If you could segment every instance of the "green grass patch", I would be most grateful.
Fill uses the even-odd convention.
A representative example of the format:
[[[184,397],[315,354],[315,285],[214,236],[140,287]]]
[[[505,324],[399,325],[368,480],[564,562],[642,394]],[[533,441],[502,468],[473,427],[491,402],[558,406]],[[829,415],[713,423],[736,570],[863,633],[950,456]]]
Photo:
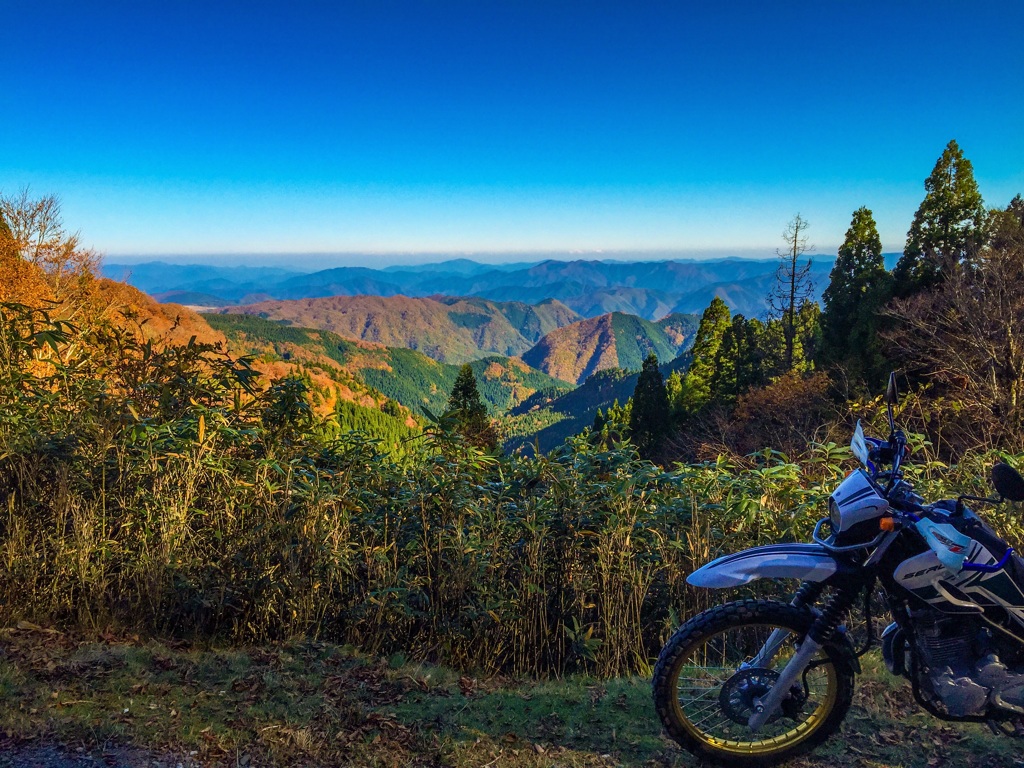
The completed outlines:
[[[695,761],[662,735],[645,678],[601,680],[583,676],[544,681],[477,678],[432,665],[364,657],[347,648],[319,643],[296,643],[245,649],[193,649],[138,642],[85,642],[60,634],[24,628],[0,634],[0,765],[56,765],[87,755],[111,765],[163,760],[203,765],[518,766],[542,768],[596,766],[696,766]],[[836,766],[843,768],[935,768],[939,766],[1019,766],[1017,742],[992,736],[984,727],[943,724],[915,708],[906,683],[888,676],[877,657],[867,656],[854,705],[841,733],[812,755],[792,762],[795,767]]]

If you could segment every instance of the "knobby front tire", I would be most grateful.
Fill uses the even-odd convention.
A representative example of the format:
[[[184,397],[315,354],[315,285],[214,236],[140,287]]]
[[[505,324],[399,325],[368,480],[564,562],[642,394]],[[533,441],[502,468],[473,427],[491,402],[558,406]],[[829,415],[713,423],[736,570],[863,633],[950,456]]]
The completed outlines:
[[[808,610],[768,600],[743,600],[712,608],[690,619],[675,632],[660,654],[653,677],[653,694],[656,708],[668,734],[687,750],[713,764],[732,766],[770,766],[815,748],[839,728],[851,704],[854,686],[855,657],[846,642],[832,642],[819,652],[805,674],[808,692],[799,691],[796,698],[807,698],[798,704],[791,701],[756,734],[744,724],[754,699],[763,697],[815,619]],[[775,628],[783,630],[787,637],[772,663],[744,670],[742,664],[751,660]]]

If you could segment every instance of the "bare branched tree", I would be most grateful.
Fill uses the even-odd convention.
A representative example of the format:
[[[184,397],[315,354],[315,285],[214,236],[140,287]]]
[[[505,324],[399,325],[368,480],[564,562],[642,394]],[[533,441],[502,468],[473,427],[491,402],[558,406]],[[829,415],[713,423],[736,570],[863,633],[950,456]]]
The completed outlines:
[[[895,322],[885,335],[911,373],[935,385],[936,422],[933,431],[956,451],[994,447],[1019,450],[1024,446],[1024,246],[988,250],[978,267],[952,269],[944,283],[930,290],[892,304],[887,313]],[[950,407],[940,408],[945,401]]]
[[[808,244],[806,232],[810,225],[798,214],[788,224],[782,235],[786,245],[785,250],[776,250],[780,262],[776,275],[776,284],[769,295],[768,300],[772,316],[781,320],[785,345],[783,362],[785,371],[793,370],[795,364],[794,353],[800,307],[813,295],[813,285],[810,275],[812,263],[810,258],[802,264],[801,256],[815,248]]]
[[[30,270],[34,268],[47,282],[52,299],[59,302],[82,287],[82,282],[94,276],[100,258],[96,252],[82,248],[78,233],[69,233],[64,229],[59,198],[50,195],[34,199],[27,188],[14,195],[0,195],[0,218],[6,225],[4,235],[3,260],[10,262],[19,262]]]

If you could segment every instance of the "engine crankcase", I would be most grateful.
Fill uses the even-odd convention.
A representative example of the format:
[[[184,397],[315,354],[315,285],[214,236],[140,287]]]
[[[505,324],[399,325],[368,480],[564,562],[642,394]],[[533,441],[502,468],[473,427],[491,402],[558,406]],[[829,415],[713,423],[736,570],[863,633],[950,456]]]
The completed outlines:
[[[992,653],[978,661],[970,673],[965,674],[948,666],[932,671],[929,676],[929,681],[934,692],[941,700],[952,716],[974,716],[986,714],[989,708],[1007,710],[1024,715],[1024,674],[1010,670]]]

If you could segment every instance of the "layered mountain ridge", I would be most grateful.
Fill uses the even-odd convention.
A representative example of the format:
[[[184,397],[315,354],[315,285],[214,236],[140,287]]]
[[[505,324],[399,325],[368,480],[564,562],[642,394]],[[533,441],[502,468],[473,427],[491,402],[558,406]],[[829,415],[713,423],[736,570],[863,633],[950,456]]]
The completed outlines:
[[[669,314],[699,312],[717,295],[735,312],[761,317],[766,310],[765,298],[775,279],[778,259],[728,259],[647,261],[549,260],[528,264],[489,265],[462,259],[434,264],[378,269],[363,267],[338,267],[305,274],[267,267],[248,268],[202,265],[184,266],[154,262],[130,265],[111,263],[104,266],[104,275],[125,280],[160,300],[209,307],[251,304],[263,300],[287,300],[360,295],[423,297],[439,295],[477,297],[493,301],[534,304],[553,298],[583,317],[594,317],[611,312],[631,313],[648,320],[658,320]],[[816,299],[827,283],[834,257],[812,256]]]
[[[579,320],[580,316],[556,300],[549,300],[533,305],[516,302],[495,302],[473,297],[333,296],[329,297],[284,301],[276,300],[219,310],[223,313],[252,315],[293,325],[333,332],[346,339],[373,342],[388,346],[417,350],[439,362],[458,363],[479,359],[489,354],[518,356],[530,349],[549,332]]]

